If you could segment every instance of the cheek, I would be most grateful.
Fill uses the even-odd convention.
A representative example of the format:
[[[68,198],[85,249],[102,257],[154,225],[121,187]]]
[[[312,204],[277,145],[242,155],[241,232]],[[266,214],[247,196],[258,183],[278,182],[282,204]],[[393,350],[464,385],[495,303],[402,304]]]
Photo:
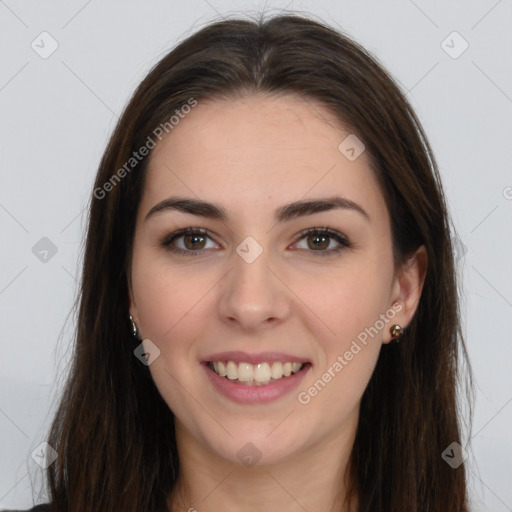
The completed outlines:
[[[141,249],[140,255],[134,254],[134,259],[132,279],[135,304],[140,320],[140,329],[145,337],[163,342],[172,335],[175,339],[175,333],[190,324],[190,318],[197,315],[201,308],[200,304],[214,283],[213,278],[204,273],[190,272],[185,269],[180,270],[172,267],[160,258],[153,258]],[[197,319],[192,325],[198,325]]]
[[[145,259],[142,253],[132,276],[135,303],[139,317],[141,335],[155,343],[160,351],[159,357],[154,360],[149,367],[154,382],[160,393],[172,411],[179,416],[187,416],[197,414],[186,390],[191,389],[195,378],[191,369],[198,367],[197,356],[197,341],[205,337],[204,327],[207,319],[211,317],[211,304],[208,294],[214,283],[214,279],[204,274],[178,270],[149,256]]]
[[[314,334],[314,349],[318,356],[317,366],[300,390],[306,393],[303,403],[309,399],[314,400],[318,408],[328,414],[336,411],[340,415],[348,411],[352,411],[360,399],[375,367],[380,351],[384,329],[389,327],[390,323],[379,320],[385,311],[389,281],[388,276],[378,264],[368,259],[356,268],[347,266],[318,279],[306,279],[301,287],[303,295],[307,290],[307,305],[316,315],[301,315],[312,319],[308,329]]]
[[[380,352],[383,329],[372,330],[382,313],[382,297],[373,286],[364,286],[360,280],[348,279],[342,283],[333,283],[329,289],[317,295],[316,303],[312,308],[329,328],[313,331],[315,345],[314,349],[319,360],[310,375],[303,383],[297,397],[299,403],[304,405],[306,411],[314,411],[322,417],[341,422],[347,419],[355,411],[374,370]]]
[[[373,325],[386,308],[389,290],[389,277],[368,259],[355,266],[346,266],[315,277],[304,276],[300,285],[298,279],[294,288],[299,296],[304,297],[304,304],[316,314],[316,318],[324,325],[327,336],[322,337],[328,341],[328,345],[341,349],[361,332]]]

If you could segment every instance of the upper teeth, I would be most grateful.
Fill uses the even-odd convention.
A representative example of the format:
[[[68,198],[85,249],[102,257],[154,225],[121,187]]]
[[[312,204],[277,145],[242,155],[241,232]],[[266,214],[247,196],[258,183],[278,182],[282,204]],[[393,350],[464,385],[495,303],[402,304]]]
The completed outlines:
[[[237,379],[241,382],[250,383],[254,381],[258,383],[268,383],[272,379],[279,379],[297,372],[302,368],[303,364],[296,362],[279,362],[269,363],[265,362],[254,365],[249,363],[244,362],[236,363],[232,361],[222,362],[213,362],[213,368],[216,373],[231,380]]]

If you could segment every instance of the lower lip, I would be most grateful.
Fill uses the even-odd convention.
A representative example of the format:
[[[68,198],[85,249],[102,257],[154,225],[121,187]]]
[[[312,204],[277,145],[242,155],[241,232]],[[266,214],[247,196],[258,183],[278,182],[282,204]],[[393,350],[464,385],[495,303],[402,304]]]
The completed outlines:
[[[217,390],[226,397],[236,402],[243,403],[263,403],[275,400],[295,389],[309,370],[311,365],[307,364],[298,372],[288,377],[284,377],[274,382],[264,385],[249,385],[237,383],[219,375],[212,370],[207,364],[203,363],[202,365],[206,372],[208,377]]]

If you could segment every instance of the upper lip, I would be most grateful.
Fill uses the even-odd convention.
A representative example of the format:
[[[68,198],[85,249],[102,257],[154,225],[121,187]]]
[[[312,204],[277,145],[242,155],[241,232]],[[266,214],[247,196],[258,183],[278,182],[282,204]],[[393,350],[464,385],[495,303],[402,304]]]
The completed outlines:
[[[292,362],[305,363],[309,362],[307,358],[285,353],[275,352],[269,352],[249,353],[241,351],[227,351],[210,355],[202,359],[203,363],[209,362],[226,361],[232,361],[237,363],[244,362],[255,364],[267,362],[267,363],[280,362]]]

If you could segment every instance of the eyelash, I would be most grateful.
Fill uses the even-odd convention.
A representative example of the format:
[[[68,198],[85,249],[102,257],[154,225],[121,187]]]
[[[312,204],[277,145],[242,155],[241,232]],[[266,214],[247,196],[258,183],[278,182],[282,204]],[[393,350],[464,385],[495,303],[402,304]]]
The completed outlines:
[[[333,239],[340,244],[336,249],[314,251],[314,250],[301,249],[314,254],[314,256],[328,256],[340,252],[346,248],[350,248],[353,246],[344,235],[327,227],[322,227],[318,228],[310,228],[301,232],[298,237],[297,242],[305,238],[309,235],[314,234],[324,236]],[[190,256],[194,256],[206,251],[205,249],[197,250],[184,250],[175,248],[171,245],[176,239],[189,234],[197,234],[211,238],[207,229],[189,227],[177,231],[167,235],[160,241],[160,244],[172,253]]]

